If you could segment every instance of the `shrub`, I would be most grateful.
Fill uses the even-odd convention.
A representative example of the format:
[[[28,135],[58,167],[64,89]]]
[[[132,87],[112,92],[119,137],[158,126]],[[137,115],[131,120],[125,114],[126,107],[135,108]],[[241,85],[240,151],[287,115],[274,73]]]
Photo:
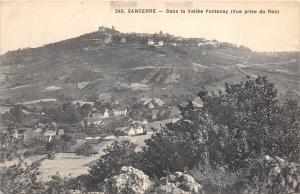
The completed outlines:
[[[263,157],[263,158],[255,160],[254,162],[248,170],[243,183],[244,187],[242,194],[281,194],[300,193],[300,173],[297,164],[288,162],[278,157],[272,158],[268,156]]]
[[[74,189],[75,189],[81,193],[85,193],[86,192],[86,188],[80,183],[82,182],[77,181],[75,177],[75,179],[70,177],[61,177],[59,173],[57,173],[57,174],[50,177],[50,181],[49,179],[45,184],[44,182],[44,193],[55,194],[53,193],[66,194],[72,194]]]
[[[222,161],[223,159],[220,150],[223,140],[223,134],[219,127],[214,124],[210,117],[194,107],[190,102],[186,107],[180,107],[182,118],[175,123],[169,123],[156,134],[152,135],[151,139],[146,140],[146,146],[143,153],[144,161],[142,168],[146,174],[159,177],[166,176],[168,172],[184,171],[186,169],[192,169],[200,163],[206,163],[205,155],[209,151],[209,157],[215,159],[213,161]]]
[[[265,77],[259,77],[254,80],[248,80],[244,83],[225,85],[225,92],[213,93],[209,95],[206,91],[202,91],[199,95],[203,101],[203,111],[207,112],[215,123],[227,127],[223,151],[224,155],[224,163],[231,169],[235,170],[249,166],[250,159],[257,158],[263,155],[279,156],[291,160],[296,160],[299,153],[300,137],[299,125],[297,119],[299,116],[299,107],[296,101],[290,100],[283,104],[278,103],[277,91],[273,84],[268,81]]]
[[[36,194],[43,193],[44,188],[42,183],[38,181],[37,177],[39,174],[39,167],[42,160],[39,160],[34,162],[30,164],[28,164],[21,160],[16,164],[9,167],[1,168],[0,173],[0,191],[6,194],[27,193]]]
[[[237,188],[236,189],[236,185],[241,176],[241,174],[236,172],[230,172],[226,171],[223,167],[212,168],[203,165],[199,165],[198,167],[192,170],[192,174],[195,179],[203,185],[205,191],[209,194],[238,194],[239,192]]]
[[[157,133],[153,135],[151,139],[147,140],[143,155],[145,159],[142,168],[146,174],[159,177],[165,176],[167,171],[173,172],[188,169],[192,169],[200,164],[208,164],[213,168],[221,166],[232,171],[238,171],[249,166],[251,160],[266,154],[273,156],[279,156],[294,161],[298,158],[300,143],[300,132],[297,119],[299,115],[299,107],[297,102],[290,100],[281,105],[277,99],[277,92],[273,84],[268,81],[265,77],[259,77],[256,79],[231,85],[225,84],[225,92],[213,93],[210,94],[206,91],[200,91],[199,96],[203,102],[203,107],[196,108],[191,101],[185,106],[179,106],[181,113],[181,119],[175,123],[169,123]]]
[[[89,171],[89,175],[91,176],[94,183],[94,187],[97,187],[97,184],[102,183],[105,179],[109,179],[110,178],[118,173],[122,166],[129,166],[138,167],[140,164],[140,154],[135,151],[136,145],[127,140],[119,142],[115,141],[112,145],[107,147],[104,151],[105,154],[99,159],[95,165],[91,167]]]

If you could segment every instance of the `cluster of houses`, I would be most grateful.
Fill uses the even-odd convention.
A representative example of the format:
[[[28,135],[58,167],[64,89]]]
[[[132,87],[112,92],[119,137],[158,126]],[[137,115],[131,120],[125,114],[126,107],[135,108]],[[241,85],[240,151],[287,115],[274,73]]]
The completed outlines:
[[[46,142],[50,142],[54,140],[55,139],[60,139],[65,133],[64,129],[61,129],[57,128],[57,126],[55,122],[52,122],[50,125],[46,126],[44,124],[40,124],[33,130],[30,128],[26,129],[26,128],[19,129],[15,129],[14,132],[13,136],[18,139],[22,139],[25,144],[28,144],[35,143],[31,141],[35,141],[38,139],[43,140]]]
[[[88,126],[92,124],[94,125],[98,125],[101,124],[103,119],[108,118],[112,116],[127,116],[128,112],[128,108],[112,109],[111,110],[105,109],[103,113],[100,112],[94,108],[93,109],[89,114],[86,121]]]
[[[207,40],[203,38],[188,38],[176,37],[167,33],[165,35],[161,30],[158,34],[140,33],[122,33],[118,31],[116,31],[114,27],[110,28],[107,28],[103,26],[100,26],[98,31],[105,35],[104,36],[104,40],[103,40],[105,44],[119,43],[123,44],[132,42],[138,40],[140,40],[149,47],[156,47],[171,46],[175,47],[180,46],[190,46],[199,47],[206,46],[219,47],[220,43],[216,40]]]

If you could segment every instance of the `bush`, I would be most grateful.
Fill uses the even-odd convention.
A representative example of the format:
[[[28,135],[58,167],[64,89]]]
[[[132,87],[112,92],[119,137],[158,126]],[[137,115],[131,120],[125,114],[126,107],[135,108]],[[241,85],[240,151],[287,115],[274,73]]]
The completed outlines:
[[[199,165],[198,167],[192,170],[192,174],[195,179],[203,185],[205,191],[209,194],[238,194],[239,192],[236,186],[239,180],[242,175],[240,173],[234,172],[229,172],[224,169],[225,168],[219,167],[215,168],[211,168],[207,166]]]
[[[296,101],[289,100],[284,104],[279,103],[276,90],[273,84],[268,81],[265,77],[259,77],[256,79],[231,85],[225,84],[225,92],[213,93],[209,95],[206,91],[202,91],[199,95],[203,102],[203,107],[202,111],[207,112],[215,123],[220,126],[226,126],[226,130],[223,130],[225,135],[224,144],[220,149],[223,154],[223,161],[230,169],[235,170],[242,168],[248,167],[250,159],[258,158],[263,155],[279,156],[294,161],[297,159],[299,153],[300,137],[300,132],[297,119],[299,116],[299,107]]]
[[[169,123],[157,133],[153,135],[151,139],[147,140],[143,155],[145,159],[142,168],[145,173],[152,176],[165,176],[167,172],[183,171],[185,169],[192,169],[200,164],[205,165],[209,164],[213,168],[220,166],[231,171],[238,171],[249,166],[251,160],[258,158],[265,154],[282,157],[292,161],[296,161],[299,153],[300,141],[300,132],[297,119],[299,115],[299,107],[297,102],[290,100],[281,105],[277,99],[277,92],[273,84],[268,81],[265,77],[259,77],[256,79],[231,85],[225,84],[225,92],[213,93],[210,94],[206,91],[200,91],[199,96],[203,102],[203,108],[194,107],[193,103],[189,102],[187,106],[179,106],[181,113],[181,119],[175,123]]]
[[[112,145],[107,147],[104,151],[105,154],[99,159],[95,165],[90,168],[89,173],[89,174],[92,178],[92,182],[94,183],[93,187],[97,189],[97,184],[102,183],[106,179],[108,179],[117,174],[120,170],[122,166],[132,166],[137,168],[140,164],[140,153],[136,152],[135,149],[137,145],[130,143],[130,141],[126,140],[125,141],[117,142],[117,141],[112,144]]]
[[[242,194],[281,194],[300,193],[300,172],[296,163],[290,163],[278,157],[273,158],[266,156],[260,159],[256,160],[249,169],[245,180],[243,183],[244,187]]]
[[[73,178],[69,177],[61,177],[57,172],[57,174],[50,177],[50,181],[49,179],[44,185],[44,193],[54,194],[58,193],[59,194],[71,194],[74,192],[71,190],[75,190],[75,189],[81,193],[85,193],[86,192],[86,188],[82,185],[82,183]]]
[[[222,141],[223,135],[222,131],[218,132],[219,127],[215,125],[208,115],[206,115],[198,109],[194,108],[191,103],[184,107],[180,107],[182,118],[175,123],[169,123],[157,133],[152,135],[151,139],[146,140],[146,146],[143,153],[144,161],[142,168],[146,174],[159,177],[166,176],[168,172],[184,171],[186,169],[192,169],[200,163],[204,164],[207,160],[205,156],[208,155],[216,161],[222,161],[222,156],[219,149],[222,145]],[[209,152],[209,154],[205,153]]]
[[[43,193],[44,188],[42,183],[38,181],[37,177],[39,174],[39,167],[42,160],[39,160],[34,162],[30,164],[28,164],[21,160],[16,164],[9,167],[1,168],[0,171],[0,193],[2,192],[6,194],[26,193],[37,194]]]

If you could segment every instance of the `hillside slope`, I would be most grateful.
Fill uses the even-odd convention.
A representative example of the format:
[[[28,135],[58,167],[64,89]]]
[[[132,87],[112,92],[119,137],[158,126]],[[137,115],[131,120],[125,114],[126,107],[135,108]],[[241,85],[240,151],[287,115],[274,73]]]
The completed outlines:
[[[104,45],[104,32],[94,32],[79,37],[47,45],[37,48],[12,51],[0,57],[0,97],[1,101],[9,99],[11,103],[24,103],[42,99],[54,99],[60,101],[67,99],[82,100],[87,100],[91,98],[96,98],[104,94],[108,94],[116,98],[141,97],[149,97],[154,96],[164,98],[186,94],[194,95],[203,87],[210,89],[219,89],[224,86],[224,82],[233,82],[245,80],[249,75],[251,79],[259,75],[267,75],[271,81],[275,83],[281,93],[290,90],[300,93],[299,84],[300,77],[299,68],[299,53],[256,53],[246,49],[234,47],[226,48],[218,48],[190,46],[182,46],[176,47],[168,45],[162,47],[150,48],[139,42],[132,43]]]

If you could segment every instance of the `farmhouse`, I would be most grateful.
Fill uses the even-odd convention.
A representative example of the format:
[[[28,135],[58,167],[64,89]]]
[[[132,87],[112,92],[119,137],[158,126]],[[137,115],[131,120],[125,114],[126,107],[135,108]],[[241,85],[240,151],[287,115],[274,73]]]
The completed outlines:
[[[133,136],[140,135],[144,134],[145,131],[143,126],[137,123],[133,123],[135,124],[132,124],[128,127],[121,127],[116,129],[117,131],[121,131],[122,132],[128,136]]]

